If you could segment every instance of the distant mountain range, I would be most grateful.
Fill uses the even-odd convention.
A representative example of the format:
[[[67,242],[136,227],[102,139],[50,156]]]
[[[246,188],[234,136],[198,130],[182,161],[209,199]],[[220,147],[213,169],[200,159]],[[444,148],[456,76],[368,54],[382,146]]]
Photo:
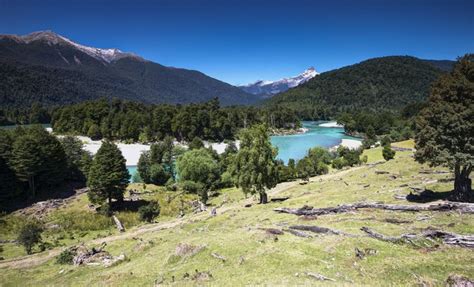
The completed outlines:
[[[251,104],[256,102],[258,98],[236,87],[208,76],[198,71],[189,70],[164,66],[142,58],[132,53],[126,53],[116,49],[102,49],[81,45],[51,31],[40,31],[23,36],[11,35],[0,35],[0,106],[28,106],[32,103],[39,102],[45,105],[59,105],[73,103],[102,97],[111,98],[117,98],[148,103],[165,103],[180,104],[206,101],[218,96],[222,105]]]
[[[266,81],[260,80],[256,82],[245,85],[239,87],[244,91],[251,94],[260,96],[264,98],[268,98],[273,96],[279,93],[286,91],[299,85],[306,82],[314,77],[319,74],[314,67],[310,67],[302,73],[296,76],[288,78],[284,78],[276,81]]]
[[[387,57],[374,58],[359,63],[323,73],[294,88],[268,99],[265,104],[272,106],[279,105],[297,110],[303,118],[322,118],[335,115],[340,112],[347,112],[364,110],[371,111],[395,111],[403,109],[407,105],[424,101],[428,97],[431,85],[438,77],[451,69],[454,63],[453,61],[442,61],[424,60],[408,56],[391,56]]]

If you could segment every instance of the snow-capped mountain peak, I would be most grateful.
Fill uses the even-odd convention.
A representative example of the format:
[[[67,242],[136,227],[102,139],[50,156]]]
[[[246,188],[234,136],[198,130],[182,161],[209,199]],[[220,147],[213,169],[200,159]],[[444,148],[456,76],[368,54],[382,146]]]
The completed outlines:
[[[21,36],[10,36],[16,41],[23,42],[27,44],[37,41],[43,41],[50,45],[66,44],[72,46],[78,50],[79,50],[98,60],[108,63],[126,57],[131,56],[129,57],[141,58],[136,55],[132,53],[127,53],[115,48],[108,49],[104,49],[92,47],[87,46],[79,44],[65,37],[48,30],[49,31],[40,31],[31,33],[27,35]]]
[[[310,67],[300,74],[296,76],[288,78],[284,78],[276,81],[265,81],[261,80],[239,87],[243,90],[249,93],[256,95],[260,95],[264,97],[270,97],[274,95],[285,91],[289,89],[297,86],[311,79],[319,74],[314,67]]]

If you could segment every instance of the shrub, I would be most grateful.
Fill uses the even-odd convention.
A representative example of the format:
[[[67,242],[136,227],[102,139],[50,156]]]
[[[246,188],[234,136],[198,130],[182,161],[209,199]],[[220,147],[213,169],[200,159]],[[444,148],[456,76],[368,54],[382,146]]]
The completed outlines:
[[[56,262],[59,264],[65,265],[68,264],[73,264],[73,260],[76,255],[76,252],[73,250],[69,248],[60,253],[56,258]]]
[[[160,214],[160,206],[158,202],[154,201],[152,202],[151,202],[147,205],[140,207],[138,211],[139,213],[140,219],[143,221],[152,222],[154,218]]]
[[[391,147],[387,145],[388,146],[384,146],[382,153],[383,157],[386,161],[388,161],[394,158],[396,152],[392,149],[391,148]]]
[[[347,166],[347,162],[344,158],[340,157],[338,157],[334,159],[332,163],[332,167],[337,169],[341,169],[345,166]]]
[[[40,243],[42,239],[41,236],[43,229],[39,224],[33,223],[28,223],[21,229],[19,235],[17,239],[20,244],[24,247],[27,254],[31,254],[32,250],[32,249],[35,245]]]

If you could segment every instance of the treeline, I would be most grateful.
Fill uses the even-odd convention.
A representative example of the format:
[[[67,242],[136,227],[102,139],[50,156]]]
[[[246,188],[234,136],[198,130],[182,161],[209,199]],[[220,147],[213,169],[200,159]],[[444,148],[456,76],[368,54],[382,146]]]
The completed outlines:
[[[221,108],[217,98],[206,103],[185,105],[147,105],[139,103],[116,100],[109,101],[104,99],[62,107],[55,110],[52,119],[52,125],[55,132],[62,134],[86,135],[94,139],[108,138],[107,139],[147,142],[163,140],[167,135],[180,140],[190,141],[196,137],[204,140],[219,141],[234,139],[238,130],[263,122],[272,128],[295,128],[300,126],[299,120],[291,110],[283,108],[264,108],[237,106]]]
[[[70,137],[65,137],[60,140],[38,125],[28,128],[19,127],[13,130],[0,130],[0,209],[11,208],[18,202],[34,201],[40,198],[50,198],[56,186],[68,181],[85,181],[87,172],[92,159],[91,155],[82,149],[82,143],[77,139]]]
[[[51,110],[43,107],[40,104],[36,103],[32,104],[30,108],[20,108],[8,107],[0,108],[0,125],[30,124],[47,124],[51,122]]]

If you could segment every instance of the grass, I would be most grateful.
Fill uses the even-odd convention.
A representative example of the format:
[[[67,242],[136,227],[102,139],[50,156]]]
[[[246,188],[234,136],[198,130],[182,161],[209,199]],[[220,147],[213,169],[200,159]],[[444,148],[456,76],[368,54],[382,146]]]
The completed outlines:
[[[462,234],[474,234],[474,216],[455,213],[433,212],[416,213],[375,210],[361,210],[354,213],[320,216],[314,220],[304,220],[293,215],[274,213],[273,207],[300,207],[305,204],[317,207],[333,206],[338,204],[365,201],[411,204],[394,198],[394,194],[407,195],[411,190],[403,185],[425,187],[437,192],[445,192],[452,189],[452,182],[431,183],[436,179],[448,179],[450,174],[419,174],[420,169],[428,168],[414,162],[411,151],[397,152],[395,159],[374,166],[368,165],[342,171],[334,171],[328,175],[312,179],[308,185],[287,184],[285,188],[277,188],[271,196],[290,196],[289,201],[259,205],[251,198],[247,198],[237,189],[225,189],[217,196],[210,199],[211,204],[218,207],[217,216],[213,217],[208,213],[193,214],[188,213],[182,220],[170,215],[163,216],[157,226],[169,224],[174,227],[122,238],[108,243],[106,250],[114,255],[125,254],[130,260],[112,267],[58,265],[53,258],[42,264],[25,268],[4,267],[1,271],[0,280],[2,286],[32,285],[75,286],[94,285],[151,286],[156,282],[176,286],[206,285],[229,286],[256,285],[335,285],[330,281],[320,282],[306,276],[305,272],[319,273],[336,280],[336,285],[383,286],[443,285],[450,273],[473,277],[474,271],[474,252],[461,248],[441,245],[437,248],[388,243],[366,237],[359,228],[366,226],[388,235],[398,235],[411,232],[416,233],[425,228],[432,227]],[[296,224],[316,225],[344,231],[359,236],[351,237],[330,235],[302,238],[286,233],[277,237],[267,234],[262,228],[285,228]],[[176,247],[183,243],[205,247],[194,255],[181,257],[176,254]],[[170,194],[163,190],[149,186],[157,192],[146,194],[147,198],[166,203]],[[381,148],[365,151],[370,163],[381,161]],[[360,260],[355,255],[355,247],[362,249],[375,249],[377,253]],[[206,281],[192,280],[197,271],[208,271],[213,277]],[[138,224],[126,231],[132,233],[143,228],[156,226]],[[384,170],[396,175],[396,180],[385,174],[376,174],[375,170]],[[395,224],[385,221],[394,218],[412,223]],[[225,262],[214,257],[213,252],[226,258]],[[177,200],[172,210],[182,208]],[[248,202],[254,203],[251,208],[243,207]]]

